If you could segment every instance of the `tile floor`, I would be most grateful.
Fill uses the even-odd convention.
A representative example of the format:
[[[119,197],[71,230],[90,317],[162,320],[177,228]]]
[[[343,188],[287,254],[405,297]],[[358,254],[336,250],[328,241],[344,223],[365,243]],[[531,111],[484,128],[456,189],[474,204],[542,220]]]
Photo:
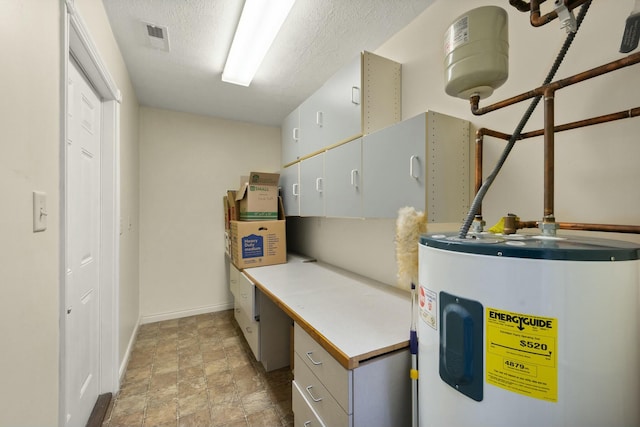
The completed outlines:
[[[284,427],[293,426],[293,414],[291,408],[291,387],[292,373],[286,368],[266,373],[260,363],[256,361],[240,332],[233,317],[233,310],[141,325],[119,393],[113,400],[102,427]]]

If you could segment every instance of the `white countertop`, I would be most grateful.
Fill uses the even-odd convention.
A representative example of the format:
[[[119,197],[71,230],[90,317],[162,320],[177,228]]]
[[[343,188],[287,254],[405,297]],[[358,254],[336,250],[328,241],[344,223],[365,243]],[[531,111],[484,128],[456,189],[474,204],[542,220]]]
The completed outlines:
[[[302,327],[309,333],[346,368],[356,368],[361,361],[399,349],[408,347],[410,320],[410,293],[325,264],[314,262],[303,262],[303,258],[293,256],[284,264],[245,269],[244,273],[251,278],[256,285]]]

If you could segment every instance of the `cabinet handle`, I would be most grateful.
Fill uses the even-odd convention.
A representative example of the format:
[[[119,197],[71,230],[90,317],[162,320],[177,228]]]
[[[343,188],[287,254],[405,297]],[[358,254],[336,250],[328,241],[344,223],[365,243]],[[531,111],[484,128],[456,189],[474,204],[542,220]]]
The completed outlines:
[[[247,294],[245,293],[241,293],[242,298],[246,299],[247,298]]]
[[[246,332],[250,334],[253,333],[251,327],[246,327],[245,330],[248,331]]]
[[[306,355],[310,361],[311,361],[313,365],[322,365],[323,362],[318,362],[313,359],[311,355],[312,355],[313,352],[306,352]]]
[[[418,161],[419,163],[419,157],[415,155],[412,155],[410,158],[410,167],[409,169],[410,177],[414,179],[418,179],[419,177],[419,175],[414,175],[414,165],[415,161]]]
[[[324,192],[323,191],[322,185],[323,179],[322,177],[318,177],[316,180],[316,191],[320,193]]]
[[[356,105],[360,105],[360,88],[356,86],[353,86],[352,89],[352,93],[351,97],[352,99],[352,103]]]
[[[299,190],[299,185],[298,183],[294,183],[293,185],[292,183],[292,195],[296,197],[298,197],[300,195]]]
[[[318,111],[316,114],[316,124],[320,127],[324,126],[323,125],[323,113],[322,111]]]
[[[312,421],[308,420],[310,421],[306,421],[303,425],[303,427],[307,427],[311,425]]]
[[[358,171],[357,169],[353,169],[351,172],[351,185],[356,188],[358,188],[358,182],[359,180],[357,179],[358,175]]]
[[[293,128],[292,135],[293,141],[295,141],[295,142],[299,141],[299,128]]]
[[[318,402],[322,401],[322,398],[317,398],[312,394],[311,389],[314,387],[312,386],[308,386],[307,385],[306,390],[311,398],[314,402]]]

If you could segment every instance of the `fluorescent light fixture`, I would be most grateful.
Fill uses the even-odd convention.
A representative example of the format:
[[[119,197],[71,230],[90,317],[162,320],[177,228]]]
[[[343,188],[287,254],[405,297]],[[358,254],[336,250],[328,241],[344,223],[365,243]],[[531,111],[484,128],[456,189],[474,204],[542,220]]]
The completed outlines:
[[[222,81],[248,87],[293,5],[296,0],[246,0],[222,75]]]

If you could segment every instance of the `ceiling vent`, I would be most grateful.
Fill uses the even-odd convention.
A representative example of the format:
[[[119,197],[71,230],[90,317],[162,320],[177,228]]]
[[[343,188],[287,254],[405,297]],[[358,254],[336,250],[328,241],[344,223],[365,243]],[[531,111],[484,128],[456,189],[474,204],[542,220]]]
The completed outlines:
[[[167,27],[146,23],[145,22],[146,30],[146,34],[148,42],[150,46],[155,49],[162,50],[168,52],[169,50],[169,46],[168,31]]]

